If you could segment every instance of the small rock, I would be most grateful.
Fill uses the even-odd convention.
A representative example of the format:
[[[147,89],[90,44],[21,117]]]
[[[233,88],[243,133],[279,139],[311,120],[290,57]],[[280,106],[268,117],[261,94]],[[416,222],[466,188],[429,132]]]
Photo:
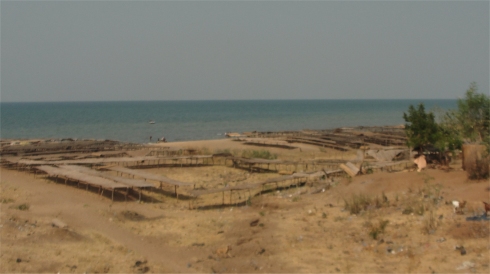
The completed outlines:
[[[141,265],[146,263],[146,261],[141,261],[137,260],[134,265],[134,267],[138,267],[141,266]]]
[[[469,261],[464,261],[461,265],[456,268],[458,270],[462,270],[475,267],[475,263],[473,263]]]
[[[227,245],[229,246],[226,246],[219,248],[215,251],[215,254],[219,257],[223,258],[227,258],[232,257],[229,255],[229,251],[231,251],[231,246]]]
[[[67,226],[67,224],[58,219],[53,219],[52,222],[52,226],[55,227],[62,228],[66,228]]]
[[[17,258],[16,261],[18,263],[22,262],[21,258]]]
[[[259,222],[259,219],[257,219],[253,221],[250,223],[250,226],[257,226]]]
[[[447,240],[443,237],[438,239],[435,241],[440,243],[445,241]]]

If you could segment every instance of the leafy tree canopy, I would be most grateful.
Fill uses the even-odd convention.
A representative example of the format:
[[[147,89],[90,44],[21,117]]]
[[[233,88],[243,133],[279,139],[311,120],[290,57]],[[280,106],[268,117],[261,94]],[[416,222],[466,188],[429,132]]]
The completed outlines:
[[[490,122],[490,99],[488,95],[482,94],[477,92],[478,88],[474,81],[467,90],[463,99],[458,99],[458,109],[447,112],[441,124],[443,127],[452,132],[452,134],[462,142],[468,142],[485,143],[487,146],[490,145],[490,130],[489,126]]]
[[[409,105],[408,113],[404,113],[403,117],[406,122],[405,127],[405,131],[407,135],[408,139],[408,145],[411,147],[419,147],[422,149],[424,149],[431,145],[433,145],[439,140],[440,134],[438,126],[435,121],[435,117],[432,112],[426,113],[424,104],[420,103],[416,109],[413,105]]]

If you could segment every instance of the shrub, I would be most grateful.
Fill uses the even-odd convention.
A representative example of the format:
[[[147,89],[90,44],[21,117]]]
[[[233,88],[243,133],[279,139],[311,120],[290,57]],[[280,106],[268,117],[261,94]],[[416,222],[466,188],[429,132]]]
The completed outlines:
[[[212,154],[210,149],[207,147],[202,147],[200,150],[200,154],[203,155],[208,155]]]
[[[423,229],[425,233],[429,234],[433,234],[437,228],[438,224],[437,217],[436,219],[435,214],[433,210],[431,209],[429,212],[428,216],[425,217],[423,221]]]
[[[369,233],[369,234],[375,241],[381,233],[382,234],[383,234],[389,222],[388,220],[379,220],[378,224],[373,224],[370,222],[368,222],[368,226],[370,230]]]
[[[363,211],[370,209],[376,209],[384,207],[389,206],[388,198],[386,196],[383,191],[382,197],[377,196],[373,198],[369,196],[362,194],[357,195],[353,194],[350,199],[344,199],[344,209],[348,210],[352,214],[358,214]]]
[[[230,149],[218,149],[214,151],[214,154],[231,154],[231,153]]]
[[[24,211],[29,209],[30,208],[29,204],[25,203],[23,204],[22,204],[18,206],[17,205],[17,209]]]
[[[244,150],[242,153],[242,157],[247,158],[251,158],[270,159],[277,159],[277,155],[275,154],[270,153],[270,151],[266,150]]]
[[[344,209],[348,210],[351,214],[358,214],[362,211],[367,209],[372,203],[372,198],[368,196],[363,194],[358,194],[360,195],[353,194],[350,200],[348,199],[344,199]]]
[[[251,197],[250,197],[246,200],[246,204],[249,206],[252,204]]]

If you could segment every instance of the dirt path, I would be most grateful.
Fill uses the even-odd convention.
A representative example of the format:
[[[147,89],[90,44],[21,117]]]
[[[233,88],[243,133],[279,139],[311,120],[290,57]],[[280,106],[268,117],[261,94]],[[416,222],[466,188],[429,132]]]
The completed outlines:
[[[53,183],[49,183],[45,180],[23,173],[2,169],[1,173],[2,187],[7,188],[28,189],[27,197],[30,208],[28,212],[22,212],[23,217],[48,222],[54,218],[58,218],[67,224],[72,231],[95,231],[103,236],[121,245],[145,258],[150,262],[161,264],[170,272],[188,272],[186,265],[180,265],[176,263],[184,257],[192,256],[194,250],[167,246],[164,242],[147,239],[147,237],[137,235],[114,223],[109,213],[129,208],[137,209],[139,205],[134,202],[130,203],[113,203],[105,197],[101,197],[93,193],[81,193],[82,190],[72,187]],[[152,210],[147,207],[144,214],[150,216],[163,213]]]

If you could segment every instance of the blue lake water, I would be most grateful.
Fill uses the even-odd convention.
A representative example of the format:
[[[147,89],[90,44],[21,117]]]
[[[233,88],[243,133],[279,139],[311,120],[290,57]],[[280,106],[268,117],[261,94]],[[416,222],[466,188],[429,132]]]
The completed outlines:
[[[404,123],[403,114],[411,104],[424,103],[426,110],[433,110],[437,108],[445,110],[456,108],[457,100],[261,100],[259,101],[161,101],[117,102],[73,102],[39,103],[0,103],[1,125],[1,138],[68,138],[91,139],[109,139],[127,142],[144,143],[149,141],[149,136],[153,136],[153,140],[165,136],[168,141],[202,140],[224,138],[225,132],[298,130],[305,129],[330,129],[338,127],[398,125]],[[154,120],[156,124],[150,124],[149,120]]]

